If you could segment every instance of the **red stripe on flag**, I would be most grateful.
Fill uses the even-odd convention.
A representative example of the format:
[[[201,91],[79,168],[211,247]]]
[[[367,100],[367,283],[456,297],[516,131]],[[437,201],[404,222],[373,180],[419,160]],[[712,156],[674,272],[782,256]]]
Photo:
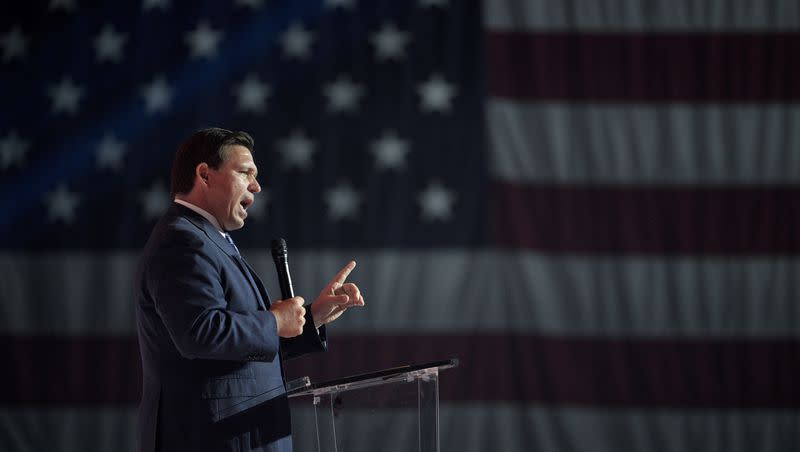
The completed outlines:
[[[29,404],[44,405],[127,405],[138,402],[141,392],[141,368],[136,337],[124,336],[2,336],[0,340],[0,353],[12,362],[0,376],[0,404],[7,405]]]
[[[314,358],[304,357],[286,367],[292,376],[311,375],[316,380],[401,365],[455,357],[460,358],[460,367],[442,373],[441,392],[443,401],[504,401],[579,404],[598,406],[642,406],[712,408],[777,408],[800,407],[800,390],[795,383],[800,376],[800,342],[789,340],[715,340],[556,338],[533,335],[467,334],[463,335],[361,336],[333,337],[329,353]]]
[[[493,97],[539,100],[651,101],[784,101],[800,99],[800,59],[786,56],[800,54],[800,33],[675,34],[671,33],[646,34],[574,33],[532,33],[508,31],[488,31],[486,47],[489,95]]]
[[[645,406],[703,408],[800,408],[800,340],[711,340],[580,338],[557,338],[534,335],[487,334],[415,335],[362,335],[334,336],[328,352],[306,357],[287,363],[287,377],[310,375],[315,380],[333,378],[406,364],[458,357],[461,365],[442,374],[442,399],[453,401],[501,401],[579,404],[603,407]],[[4,405],[132,405],[138,403],[140,380],[139,358],[134,337],[23,337],[7,336],[0,339],[0,351],[15,363],[0,376],[0,402]]]
[[[532,249],[546,252],[583,253],[638,253],[655,254],[794,255],[800,253],[800,209],[795,208],[800,202],[800,187],[765,187],[751,186],[727,187],[583,186],[529,185],[495,182],[491,188],[492,230],[494,244],[506,247]]]

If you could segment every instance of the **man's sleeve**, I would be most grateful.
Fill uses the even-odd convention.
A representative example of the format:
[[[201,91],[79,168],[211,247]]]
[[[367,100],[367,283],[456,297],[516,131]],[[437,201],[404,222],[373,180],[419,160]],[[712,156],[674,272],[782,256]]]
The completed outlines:
[[[307,306],[305,320],[306,320],[302,334],[296,337],[287,339],[281,337],[281,352],[283,359],[291,359],[309,353],[327,351],[327,340],[326,325],[323,325],[318,329],[314,327],[314,321],[309,308]]]

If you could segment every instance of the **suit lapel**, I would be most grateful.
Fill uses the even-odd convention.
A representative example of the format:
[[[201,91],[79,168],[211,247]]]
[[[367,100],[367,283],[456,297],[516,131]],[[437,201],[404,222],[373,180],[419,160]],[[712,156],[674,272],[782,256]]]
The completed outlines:
[[[170,209],[169,213],[177,216],[181,216],[185,218],[203,231],[210,240],[234,261],[239,269],[248,281],[255,295],[260,310],[266,310],[267,306],[263,297],[262,293],[267,296],[265,288],[252,269],[243,258],[212,224],[201,215],[186,207],[174,202]]]
[[[242,256],[237,254],[232,256],[235,261],[236,261],[239,268],[248,280],[256,296],[259,305],[259,309],[263,310],[267,309],[265,302],[261,295],[261,290],[259,290],[259,284],[260,282],[255,274],[247,263]]]
[[[265,287],[255,271],[242,256],[242,261],[251,275],[254,282],[260,294],[263,294],[262,299],[262,303],[268,304],[270,299],[269,295]]]

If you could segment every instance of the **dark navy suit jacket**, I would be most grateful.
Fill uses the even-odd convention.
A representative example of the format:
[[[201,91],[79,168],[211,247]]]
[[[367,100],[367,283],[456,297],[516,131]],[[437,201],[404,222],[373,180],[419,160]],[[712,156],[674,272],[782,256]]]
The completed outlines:
[[[141,257],[135,282],[138,333],[143,375],[143,391],[139,414],[139,451],[291,451],[291,428],[282,370],[281,359],[309,352],[326,350],[325,327],[316,330],[308,312],[303,335],[287,340],[278,337],[275,317],[267,310],[270,303],[268,295],[258,276],[208,220],[182,205],[174,203],[155,227]]]

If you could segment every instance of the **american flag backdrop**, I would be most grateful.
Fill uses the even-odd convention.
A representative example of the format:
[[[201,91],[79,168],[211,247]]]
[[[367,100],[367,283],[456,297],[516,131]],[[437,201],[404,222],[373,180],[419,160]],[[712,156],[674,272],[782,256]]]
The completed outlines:
[[[197,129],[213,125],[252,133],[263,191],[234,240],[275,296],[279,292],[268,247],[271,237],[286,237],[296,292],[310,300],[349,258],[359,262],[352,276],[366,296],[367,308],[351,311],[330,327],[330,352],[287,363],[288,377],[327,378],[458,356],[461,366],[441,373],[441,447],[447,451],[785,451],[800,448],[800,2],[792,0],[633,0],[205,1],[149,0],[135,1],[41,0],[4,6],[0,21],[0,323],[0,451],[122,451],[135,449],[135,416],[141,384],[131,282],[137,258],[157,217],[169,203],[169,167],[180,141]],[[416,436],[412,423],[393,421],[390,413],[360,413],[359,435],[344,450],[411,450]],[[305,429],[294,427],[299,451],[306,450]]]

